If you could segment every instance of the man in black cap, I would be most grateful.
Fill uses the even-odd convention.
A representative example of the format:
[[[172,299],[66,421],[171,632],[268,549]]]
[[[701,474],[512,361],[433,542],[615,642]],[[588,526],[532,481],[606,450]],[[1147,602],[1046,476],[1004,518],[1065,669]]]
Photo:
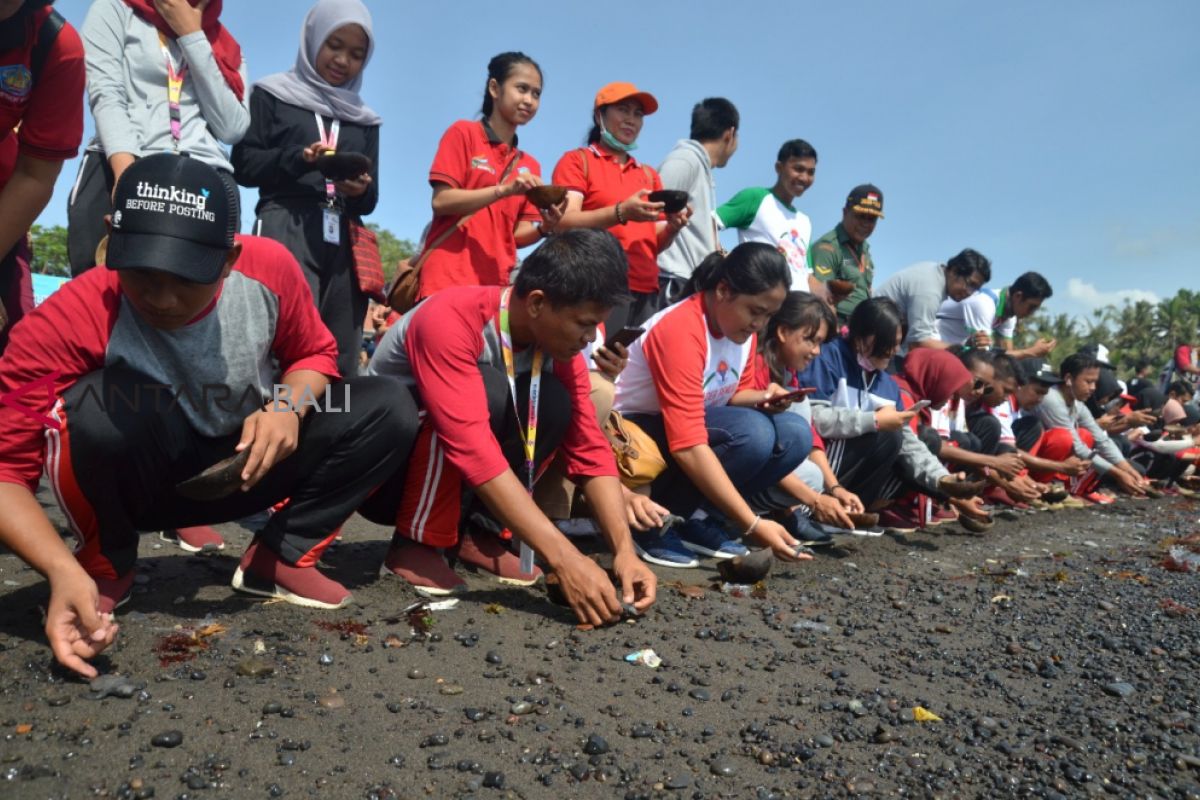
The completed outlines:
[[[406,459],[416,430],[416,409],[405,386],[389,378],[355,378],[339,384],[335,341],[321,322],[297,262],[279,243],[256,237],[236,237],[238,196],[211,167],[190,158],[158,153],[129,166],[116,187],[106,269],[92,270],[65,285],[15,328],[0,371],[0,541],[49,579],[51,591],[45,630],[58,661],[84,675],[96,674],[87,661],[109,645],[117,631],[110,616],[132,590],[139,530],[233,521],[274,505],[278,509],[250,544],[233,578],[234,589],[316,608],[339,608],[351,600],[348,590],[314,569],[323,549],[366,496]],[[80,545],[72,555],[34,497],[43,468]],[[178,485],[236,453],[246,458],[213,485],[190,491]]]
[[[813,274],[819,280],[826,283],[835,280],[853,283],[852,291],[837,302],[837,312],[841,322],[845,323],[856,306],[871,295],[874,268],[867,239],[871,236],[879,219],[883,218],[883,193],[872,184],[862,184],[851,190],[844,207],[842,222],[815,242],[810,250],[810,257]],[[841,295],[834,293],[835,299]]]

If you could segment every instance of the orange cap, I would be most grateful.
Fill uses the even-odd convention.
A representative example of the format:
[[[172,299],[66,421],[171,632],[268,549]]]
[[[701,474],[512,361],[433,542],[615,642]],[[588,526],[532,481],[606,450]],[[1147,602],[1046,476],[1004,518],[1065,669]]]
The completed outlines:
[[[654,96],[647,92],[638,90],[634,84],[626,82],[613,82],[602,87],[596,94],[594,107],[598,108],[617,103],[630,98],[637,99],[642,106],[645,114],[649,115],[655,113],[658,109],[658,102]]]

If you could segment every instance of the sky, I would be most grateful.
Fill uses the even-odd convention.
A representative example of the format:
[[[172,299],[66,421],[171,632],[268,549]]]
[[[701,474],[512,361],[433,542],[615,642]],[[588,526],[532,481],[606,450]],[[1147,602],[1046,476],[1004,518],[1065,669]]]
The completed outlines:
[[[969,3],[946,0],[822,2],[671,0],[616,6],[576,3],[501,6],[468,0],[440,4],[366,0],[374,16],[376,51],[364,74],[363,96],[382,116],[380,202],[371,220],[414,241],[430,218],[428,170],[441,134],[454,120],[477,117],[490,57],[506,50],[524,50],[541,64],[545,83],[540,113],[519,131],[521,147],[540,161],[547,179],[561,154],[583,143],[596,90],[612,80],[630,81],[657,96],[661,109],[647,119],[634,156],[656,167],[678,139],[687,137],[692,105],[706,96],[727,96],[741,111],[740,148],[728,166],[716,173],[719,202],[748,186],[773,184],[775,153],[785,140],[803,137],[819,152],[816,184],[796,203],[813,221],[814,239],[838,223],[848,189],[868,181],[884,190],[886,216],[871,239],[877,284],[913,261],[946,259],[968,246],[990,257],[997,288],[1028,269],[1044,273],[1056,290],[1046,310],[1080,316],[1105,303],[1170,297],[1180,288],[1196,288],[1200,267],[1200,82],[1200,50],[1193,39],[1200,28],[1200,4],[1192,0]],[[292,66],[307,3],[300,0],[226,0],[222,19],[243,47],[252,81]],[[66,224],[66,199],[78,162],[66,164],[41,225]],[[55,6],[71,23],[81,27],[89,2],[59,0]],[[254,191],[244,190],[243,231],[253,222]]]

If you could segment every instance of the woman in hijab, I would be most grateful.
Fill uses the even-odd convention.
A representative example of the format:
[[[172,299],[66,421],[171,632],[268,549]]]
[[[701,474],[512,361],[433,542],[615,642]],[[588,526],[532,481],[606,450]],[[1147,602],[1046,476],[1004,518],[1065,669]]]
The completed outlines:
[[[253,233],[284,243],[302,266],[321,317],[338,343],[338,367],[344,377],[356,374],[364,319],[370,298],[360,287],[355,270],[350,233],[376,207],[378,196],[379,117],[361,98],[362,73],[373,52],[372,19],[361,0],[317,0],[304,21],[299,52],[292,70],[268,76],[255,84],[250,99],[252,125],[232,155],[238,183],[260,189]],[[352,177],[325,176],[318,167],[318,159],[330,153],[365,155],[364,171]]]
[[[96,0],[89,9],[81,30],[85,53],[88,99],[97,132],[85,152],[68,204],[68,251],[73,276],[94,266],[97,247],[106,232],[104,216],[112,213],[111,198],[115,182],[134,159],[160,152],[183,152],[213,167],[232,184],[232,169],[226,148],[240,141],[250,123],[246,86],[246,67],[240,46],[220,20],[223,0]]]

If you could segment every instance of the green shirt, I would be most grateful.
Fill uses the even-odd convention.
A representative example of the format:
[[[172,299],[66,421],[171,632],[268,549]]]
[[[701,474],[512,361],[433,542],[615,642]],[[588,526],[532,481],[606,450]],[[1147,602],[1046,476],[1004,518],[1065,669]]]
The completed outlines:
[[[861,248],[861,261],[842,224],[838,223],[835,228],[818,239],[809,251],[812,274],[823,283],[835,279],[851,281],[856,285],[851,294],[836,306],[840,317],[848,317],[857,305],[870,296],[874,270],[868,243],[864,242]]]

